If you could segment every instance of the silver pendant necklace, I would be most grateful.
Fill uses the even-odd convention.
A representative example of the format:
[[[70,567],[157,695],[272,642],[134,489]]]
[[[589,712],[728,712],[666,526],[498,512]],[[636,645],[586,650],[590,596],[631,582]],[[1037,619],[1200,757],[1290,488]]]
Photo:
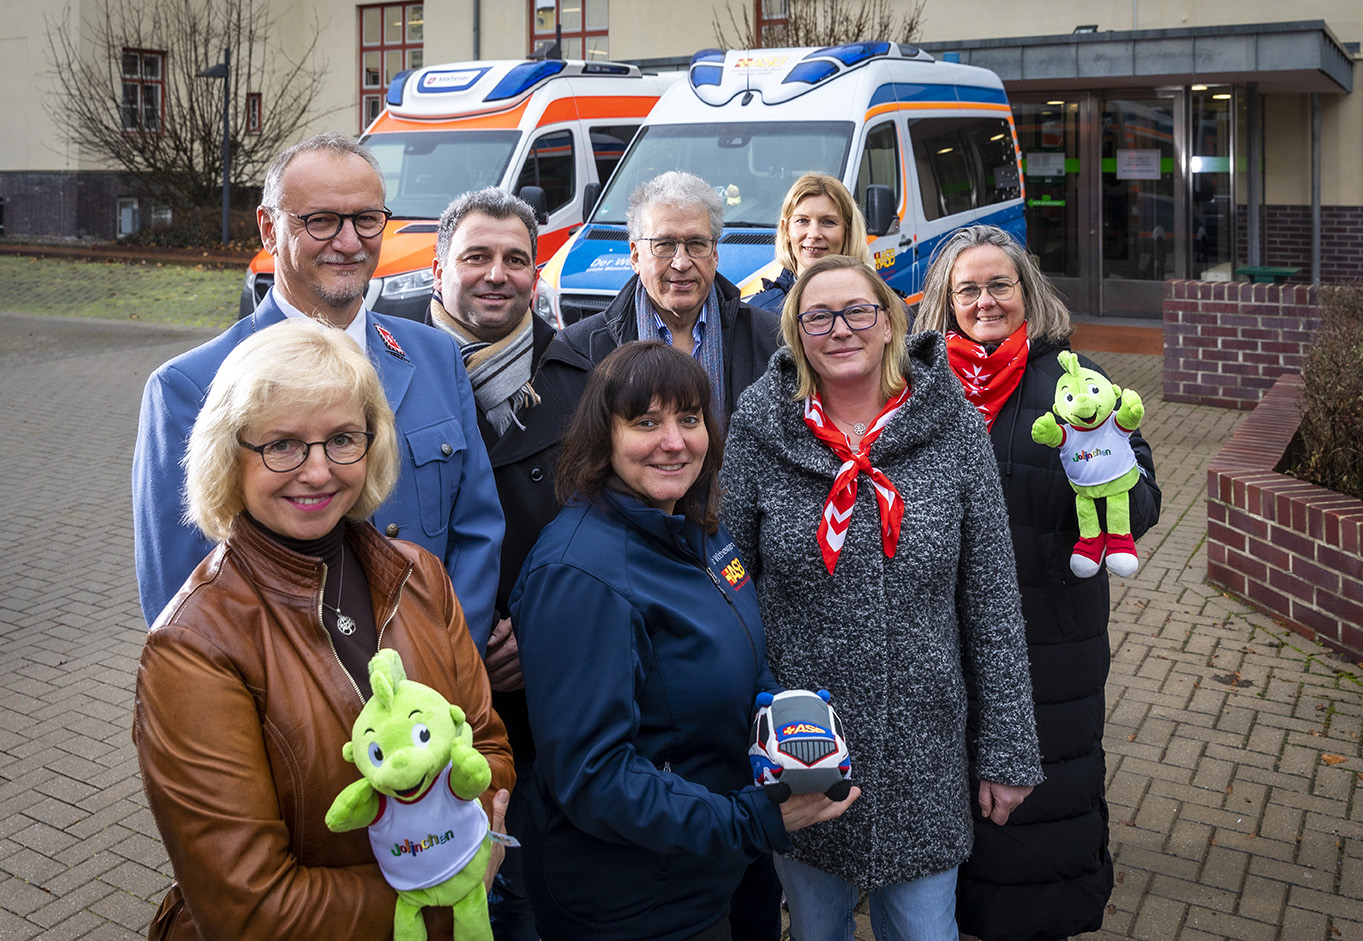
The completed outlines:
[[[336,629],[344,635],[349,636],[354,634],[356,630],[356,621],[339,610],[339,603],[342,598],[345,557],[345,547],[343,543],[341,554],[338,579],[337,606],[327,605],[325,601],[321,602],[324,606],[334,611],[336,615]]]
[[[853,433],[858,436],[864,436],[866,432],[866,424],[862,422],[858,422],[853,425]]]

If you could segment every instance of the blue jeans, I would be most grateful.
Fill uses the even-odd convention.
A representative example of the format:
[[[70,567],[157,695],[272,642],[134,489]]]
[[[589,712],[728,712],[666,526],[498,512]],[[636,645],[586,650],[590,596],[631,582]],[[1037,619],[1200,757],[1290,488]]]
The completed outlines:
[[[869,897],[870,920],[876,941],[958,941],[955,917],[955,894],[957,868],[871,891]],[[773,858],[785,892],[789,912],[791,941],[853,941],[855,928],[853,913],[859,901],[859,890],[852,883],[776,853]]]

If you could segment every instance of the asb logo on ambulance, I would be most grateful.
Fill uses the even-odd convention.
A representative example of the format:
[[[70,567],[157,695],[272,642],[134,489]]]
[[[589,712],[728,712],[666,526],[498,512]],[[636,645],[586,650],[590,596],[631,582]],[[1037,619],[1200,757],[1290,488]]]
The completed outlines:
[[[605,308],[631,276],[626,215],[630,194],[641,184],[667,170],[685,170],[709,182],[724,199],[724,230],[716,248],[719,273],[751,297],[781,273],[775,261],[776,228],[785,195],[798,176],[814,170],[836,176],[848,186],[867,220],[869,246],[882,278],[916,303],[931,251],[945,235],[965,224],[992,223],[1025,238],[1023,186],[1013,117],[1001,80],[989,70],[938,60],[913,46],[882,42],[862,42],[833,47],[697,52],[685,76],[663,95],[611,176],[589,219],[544,267],[537,288],[535,311],[556,325],[566,325]]]

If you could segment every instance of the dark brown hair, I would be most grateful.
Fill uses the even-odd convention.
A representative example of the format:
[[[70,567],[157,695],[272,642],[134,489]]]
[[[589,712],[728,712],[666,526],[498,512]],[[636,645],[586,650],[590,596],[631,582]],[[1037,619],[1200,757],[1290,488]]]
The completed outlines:
[[[655,400],[668,409],[701,412],[708,437],[708,450],[698,478],[678,502],[675,510],[711,533],[717,530],[719,497],[718,471],[722,461],[722,441],[711,408],[711,386],[703,367],[691,357],[659,340],[630,342],[611,352],[593,369],[564,438],[555,479],[555,493],[562,504],[574,499],[598,503],[612,475],[613,431],[615,418],[630,420],[651,410]]]

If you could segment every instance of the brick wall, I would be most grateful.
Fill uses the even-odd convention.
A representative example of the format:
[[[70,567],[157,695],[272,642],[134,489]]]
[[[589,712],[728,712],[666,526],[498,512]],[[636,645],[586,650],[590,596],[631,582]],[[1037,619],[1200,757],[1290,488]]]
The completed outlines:
[[[1163,391],[1166,401],[1251,409],[1282,374],[1300,372],[1306,351],[1320,325],[1318,290],[1308,285],[1172,280],[1164,282],[1163,315],[1164,370]]]
[[[1208,580],[1229,590],[1298,631],[1359,662],[1363,662],[1363,501],[1280,473],[1275,470],[1295,434],[1300,420],[1300,375],[1288,375],[1277,381],[1209,466],[1207,508],[1208,530]]]
[[[1337,283],[1363,279],[1363,206],[1340,206],[1322,205],[1321,273],[1322,283]],[[1263,207],[1262,223],[1263,243],[1262,264],[1297,267],[1301,272],[1288,283],[1308,283],[1310,278],[1311,210],[1310,205],[1268,205]],[[1237,206],[1237,242],[1234,258],[1247,259],[1247,207],[1242,204]]]

